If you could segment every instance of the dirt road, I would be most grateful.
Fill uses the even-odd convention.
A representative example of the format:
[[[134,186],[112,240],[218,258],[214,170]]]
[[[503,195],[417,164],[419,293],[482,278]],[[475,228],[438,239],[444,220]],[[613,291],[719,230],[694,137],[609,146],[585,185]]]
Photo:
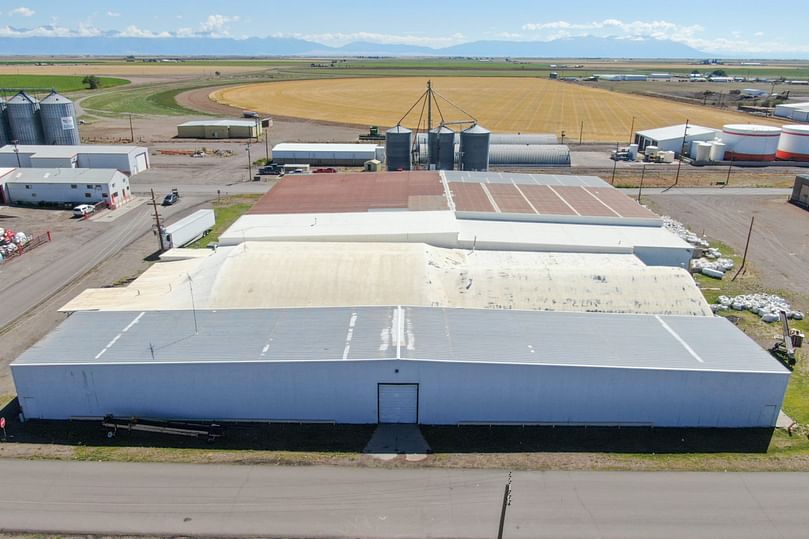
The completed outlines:
[[[743,252],[751,217],[756,217],[750,243],[748,261],[760,276],[764,286],[776,290],[787,290],[806,298],[809,289],[809,212],[786,202],[786,196],[736,196],[706,195],[694,196],[669,194],[649,196],[656,209],[685,223],[693,231],[724,242],[738,253]]]

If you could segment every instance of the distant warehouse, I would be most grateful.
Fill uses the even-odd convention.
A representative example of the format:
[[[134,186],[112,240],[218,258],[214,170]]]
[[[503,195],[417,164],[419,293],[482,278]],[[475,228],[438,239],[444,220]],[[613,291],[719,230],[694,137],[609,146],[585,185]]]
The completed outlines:
[[[274,162],[281,164],[335,165],[340,166],[363,166],[366,161],[373,160],[385,161],[385,147],[372,144],[345,144],[323,143],[282,143],[274,146],[272,150],[272,157]]]
[[[238,138],[257,138],[264,132],[260,121],[248,119],[212,119],[208,120],[198,120],[185,122],[177,126],[178,134],[178,138],[219,139]]]
[[[33,145],[13,145],[9,144],[0,148],[0,167],[29,168],[91,168],[116,169],[131,176],[146,170],[150,167],[147,148],[138,146],[106,145],[67,145],[55,146]]]
[[[129,179],[125,174],[113,169],[17,169],[2,177],[5,191],[3,198],[12,204],[35,206],[53,206],[87,204],[94,204],[106,201],[111,208],[115,208],[129,201],[131,197]]]

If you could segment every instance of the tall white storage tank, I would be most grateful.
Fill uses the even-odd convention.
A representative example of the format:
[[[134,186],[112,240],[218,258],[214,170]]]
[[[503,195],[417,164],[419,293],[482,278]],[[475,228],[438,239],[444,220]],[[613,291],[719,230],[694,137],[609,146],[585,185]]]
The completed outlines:
[[[784,125],[780,136],[776,154],[776,158],[780,160],[799,161],[809,161],[809,125]]]
[[[722,161],[726,150],[726,144],[720,141],[714,141],[711,146],[709,161]]]
[[[751,124],[728,124],[723,127],[722,139],[726,146],[724,160],[747,161],[771,161],[775,159],[781,128],[777,127]]]
[[[710,153],[712,144],[707,142],[698,142],[696,145],[695,160],[699,162],[704,162],[710,160]]]

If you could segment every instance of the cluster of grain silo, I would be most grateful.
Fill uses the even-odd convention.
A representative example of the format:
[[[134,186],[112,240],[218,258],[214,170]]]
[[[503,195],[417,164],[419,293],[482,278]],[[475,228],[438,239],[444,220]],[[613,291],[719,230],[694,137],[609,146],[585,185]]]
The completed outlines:
[[[482,126],[475,124],[467,129],[457,132],[444,125],[414,135],[412,131],[399,125],[392,128],[386,134],[388,170],[410,170],[414,165],[439,170],[487,170],[489,166],[543,166],[570,166],[570,151],[568,147],[557,143],[557,136],[550,134],[492,133]]]
[[[22,90],[7,101],[0,101],[0,146],[14,142],[20,145],[79,145],[80,140],[74,105],[72,101],[54,91],[41,101]]]

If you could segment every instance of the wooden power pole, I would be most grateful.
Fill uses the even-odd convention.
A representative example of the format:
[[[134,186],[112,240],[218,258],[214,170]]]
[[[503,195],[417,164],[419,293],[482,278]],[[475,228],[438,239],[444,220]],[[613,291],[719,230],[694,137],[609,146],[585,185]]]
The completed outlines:
[[[165,249],[161,226],[160,217],[156,200],[154,190],[150,188],[151,194],[151,202],[153,207],[156,230],[159,240],[160,249],[161,253]]]

